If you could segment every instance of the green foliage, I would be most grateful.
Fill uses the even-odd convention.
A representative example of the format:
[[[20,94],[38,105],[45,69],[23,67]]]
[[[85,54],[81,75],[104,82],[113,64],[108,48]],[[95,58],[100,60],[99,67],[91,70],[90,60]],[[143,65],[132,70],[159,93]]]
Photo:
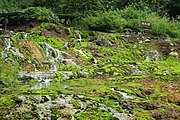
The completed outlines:
[[[1,5],[0,3],[0,9],[1,9],[5,12],[10,12],[19,11],[23,8],[26,8],[32,5],[33,1],[34,0],[19,0],[21,1],[17,0],[0,0]]]
[[[131,6],[132,7],[128,7],[128,9],[124,10],[120,10],[104,12],[97,12],[96,14],[89,16],[88,16],[83,19],[84,23],[83,26],[87,26],[89,29],[98,31],[111,32],[115,31],[116,32],[121,32],[125,29],[123,28],[130,28],[136,30],[142,31],[144,29],[141,25],[141,21],[151,22],[151,26],[149,28],[152,32],[152,34],[156,35],[160,35],[164,36],[168,35],[172,37],[179,38],[180,36],[180,23],[177,21],[172,21],[168,19],[170,18],[164,17],[160,17],[157,13],[153,12],[150,10],[149,9],[141,10]]]
[[[65,65],[59,65],[61,66],[57,69],[60,71],[73,71],[77,68],[73,65],[69,64]]]
[[[55,72],[56,76],[55,81],[57,81],[57,82],[62,80],[63,77],[59,72]]]
[[[75,114],[75,118],[79,120],[84,120],[93,119],[98,120],[96,119],[101,120],[108,120],[113,119],[113,117],[110,113],[103,111],[99,109],[93,109],[90,111],[79,112]]]
[[[61,7],[64,12],[65,13],[72,14],[72,13],[84,16],[83,14],[89,12],[100,10],[102,10],[103,9],[102,0],[87,0],[89,1],[85,0],[70,0],[66,1],[67,0],[63,1],[62,0]]]
[[[3,109],[1,108],[6,109],[11,109],[13,106],[15,102],[15,100],[12,100],[14,99],[10,97],[12,96],[4,96],[2,97],[1,95],[0,100],[1,100],[0,107],[1,105],[0,109]]]
[[[23,20],[32,21],[36,20],[41,21],[48,22],[57,23],[59,22],[59,18],[50,10],[43,7],[28,7],[27,9],[23,10],[24,14],[21,16]]]
[[[0,56],[0,82],[1,80],[5,87],[6,86],[12,86],[16,85],[17,81],[17,66],[14,62],[13,64],[7,63],[6,64],[5,59],[2,58],[1,53]]]
[[[152,30],[153,34],[158,35],[164,35],[162,36],[168,35],[172,37],[176,37],[179,38],[180,36],[180,26],[179,28],[180,23],[176,21],[171,21],[167,18],[166,17],[160,18],[160,16],[158,20],[158,18],[154,19],[152,17]]]
[[[112,11],[108,12],[99,12],[95,15],[93,16],[89,16],[83,19],[84,20],[84,24],[88,26],[90,29],[100,31],[110,32],[115,30],[118,31],[122,31],[127,23],[127,21],[119,16],[116,12]]]
[[[153,118],[151,117],[149,112],[145,110],[139,108],[135,108],[133,111],[134,114],[136,115],[135,120],[148,120],[152,119],[153,120]]]

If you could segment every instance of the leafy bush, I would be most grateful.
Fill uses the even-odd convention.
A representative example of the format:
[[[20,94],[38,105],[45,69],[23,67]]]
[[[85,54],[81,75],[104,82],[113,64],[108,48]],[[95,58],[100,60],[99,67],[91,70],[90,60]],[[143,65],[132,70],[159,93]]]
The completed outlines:
[[[161,35],[165,36],[168,35],[172,37],[175,37],[180,38],[180,23],[177,21],[172,21],[168,19],[170,18],[164,17],[162,18],[158,16],[154,16],[154,17],[147,18],[150,20],[148,21],[152,23],[152,25],[151,29],[153,34],[156,35]]]
[[[48,22],[57,23],[59,22],[59,18],[50,10],[43,7],[30,7],[22,11],[25,13],[21,16],[23,20],[30,21],[38,20],[41,21]]]
[[[4,58],[3,58],[1,54],[0,55],[0,85],[1,87],[8,86],[12,86],[16,85],[17,81],[17,68],[14,66],[16,66],[15,63],[11,64],[7,63],[9,64],[6,63]]]
[[[154,24],[153,22],[152,28],[152,32],[157,35],[165,35],[170,29],[170,24],[169,24],[167,19],[165,18],[164,18],[160,19],[160,20],[155,22]]]
[[[90,29],[99,31],[112,32],[113,30],[118,31],[122,31],[127,23],[127,21],[119,16],[119,15],[115,13],[117,12],[110,11],[111,12],[106,12],[102,13],[102,12],[96,14],[96,16],[89,16],[83,19],[84,20],[84,24],[88,26],[89,29],[90,27]]]

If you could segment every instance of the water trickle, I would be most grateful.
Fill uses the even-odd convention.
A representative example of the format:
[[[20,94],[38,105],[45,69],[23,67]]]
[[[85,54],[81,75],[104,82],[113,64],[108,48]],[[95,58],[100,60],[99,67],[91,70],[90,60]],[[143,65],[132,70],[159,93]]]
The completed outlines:
[[[56,64],[55,63],[51,63],[50,67],[50,71],[52,71],[56,72],[57,70]]]
[[[23,58],[24,57],[23,54],[22,55],[19,51],[19,48],[15,47],[11,47],[10,50],[11,53],[15,56],[22,57]]]
[[[62,80],[66,80],[71,78],[72,75],[73,77],[73,72],[71,71],[60,71],[59,73],[63,76]]]
[[[27,89],[30,90],[41,90],[42,88],[46,88],[50,86],[50,83],[51,79],[45,79],[45,81],[44,82],[40,82],[29,88]]]
[[[10,38],[5,38],[6,43],[7,45],[5,49],[6,52],[10,52],[9,51],[11,47]]]
[[[129,64],[129,67],[133,69],[133,73],[131,74],[136,75],[145,75],[147,73],[145,71],[139,70],[138,66],[137,66],[133,64]]]
[[[14,56],[23,57],[25,57],[18,51],[20,50],[16,47],[11,47],[11,43],[10,38],[5,38],[5,39],[7,45],[4,51],[5,56],[7,56],[6,52],[11,52]]]
[[[81,42],[82,40],[80,33],[80,31],[78,30],[74,31],[76,32],[79,38],[80,39],[74,40],[77,42]]]
[[[120,93],[121,94],[123,99],[134,99],[134,97],[132,96],[127,95],[127,93],[115,90],[114,88],[109,89],[117,93]]]
[[[89,58],[84,51],[80,49],[81,50],[75,50],[77,51],[88,59]]]
[[[72,59],[62,59],[62,62],[65,62],[67,64],[71,64],[75,66],[76,68],[80,68],[80,66],[75,63]]]

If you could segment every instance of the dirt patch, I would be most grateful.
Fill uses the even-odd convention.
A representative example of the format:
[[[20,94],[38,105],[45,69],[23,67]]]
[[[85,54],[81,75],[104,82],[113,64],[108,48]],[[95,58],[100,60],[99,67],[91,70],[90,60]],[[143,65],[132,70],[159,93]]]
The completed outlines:
[[[30,58],[34,58],[38,60],[44,60],[44,56],[43,55],[39,49],[34,42],[35,41],[27,40],[29,41],[25,40],[27,41],[22,41],[19,43],[19,47],[20,45],[22,47],[21,51],[24,56],[27,57],[29,56]]]
[[[36,44],[32,41],[28,41],[27,43],[29,46],[34,55],[34,57],[38,60],[43,60],[44,58],[43,54],[41,52],[36,46]]]
[[[177,82],[177,81],[173,82],[169,82],[162,86],[161,91],[162,92],[168,93],[167,94],[167,98],[169,102],[178,104],[179,106],[180,102],[180,87],[178,83]]]
[[[34,70],[34,66],[32,64],[22,63],[21,65],[24,71],[29,71],[29,72]]]
[[[139,82],[143,84],[143,86],[148,87],[146,88],[151,88],[156,86],[158,83],[159,82],[161,81],[159,80],[158,80],[151,78],[145,78],[147,79],[143,79],[139,81]]]

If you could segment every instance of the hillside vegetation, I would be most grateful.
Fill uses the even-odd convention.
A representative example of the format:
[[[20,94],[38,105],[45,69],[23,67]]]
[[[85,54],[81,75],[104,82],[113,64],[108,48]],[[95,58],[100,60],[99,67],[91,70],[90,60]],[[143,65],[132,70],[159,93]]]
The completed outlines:
[[[156,120],[178,120],[180,115],[180,88],[179,84],[180,76],[180,26],[178,9],[179,9],[179,2],[175,0],[156,1],[148,1],[144,0],[135,2],[131,0],[123,1],[115,0],[111,1],[105,0],[86,0],[77,1],[54,0],[50,2],[47,0],[24,0],[18,1],[14,0],[8,1],[0,0],[0,13],[15,12],[23,13],[18,17],[13,17],[7,20],[7,31],[4,30],[4,20],[1,16],[2,26],[0,33],[0,106],[0,119],[5,120],[14,120],[19,119],[26,120],[56,120],[60,119],[67,120]],[[66,22],[62,24],[65,20],[59,17],[63,15],[68,16],[74,16],[74,19]]]

